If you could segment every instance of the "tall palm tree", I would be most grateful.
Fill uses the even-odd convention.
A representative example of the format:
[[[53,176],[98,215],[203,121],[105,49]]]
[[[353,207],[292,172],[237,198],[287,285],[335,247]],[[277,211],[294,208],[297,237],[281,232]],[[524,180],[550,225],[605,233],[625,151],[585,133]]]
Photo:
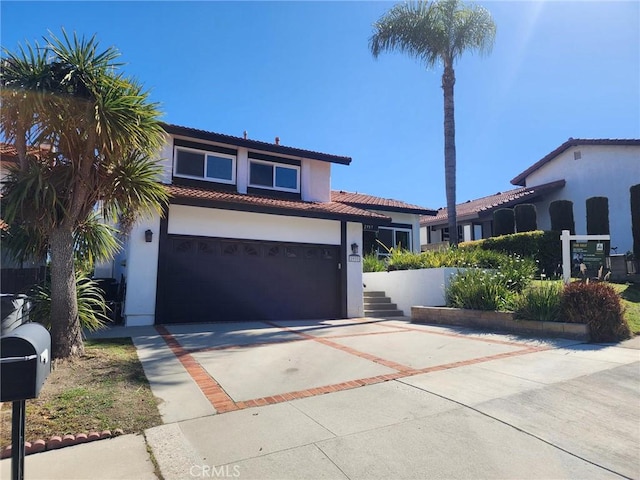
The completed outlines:
[[[458,243],[456,212],[456,157],[454,107],[455,61],[466,51],[476,51],[487,54],[492,48],[494,42],[496,27],[489,12],[480,6],[468,6],[459,0],[438,0],[431,3],[421,0],[396,5],[374,24],[374,33],[369,41],[370,50],[376,59],[382,51],[400,51],[418,59],[428,68],[432,68],[439,64],[443,65],[442,86],[444,97],[444,138],[445,180],[450,244],[454,245]]]
[[[4,49],[0,74],[0,133],[17,147],[19,162],[2,191],[3,216],[9,225],[16,224],[40,239],[35,245],[45,245],[50,256],[52,353],[56,359],[83,354],[82,334],[78,318],[74,264],[74,254],[79,247],[73,236],[86,226],[98,204],[102,206],[102,215],[110,221],[122,212],[128,218],[160,211],[167,198],[166,190],[157,182],[160,167],[150,158],[164,141],[157,105],[151,102],[139,83],[119,73],[118,52],[114,47],[100,52],[96,38],[71,38],[63,31],[62,39],[50,34],[44,47],[21,47],[14,53]]]

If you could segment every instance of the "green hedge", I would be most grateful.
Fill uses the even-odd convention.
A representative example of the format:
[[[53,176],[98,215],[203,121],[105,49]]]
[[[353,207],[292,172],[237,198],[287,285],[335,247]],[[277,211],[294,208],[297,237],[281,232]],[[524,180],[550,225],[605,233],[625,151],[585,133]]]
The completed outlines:
[[[608,197],[591,197],[586,200],[586,223],[587,235],[607,235],[610,233],[609,220],[609,214]]]
[[[522,204],[514,207],[515,221],[515,231],[518,233],[537,231],[537,213],[535,205],[531,204]]]
[[[538,231],[519,233],[469,242],[460,243],[460,248],[465,248],[477,246],[485,250],[490,250],[510,254],[515,254],[522,257],[528,257],[532,258],[537,262],[538,268],[538,273],[544,273],[549,277],[559,270],[559,266],[562,260],[562,253],[560,239],[560,232],[554,231]]]
[[[630,187],[631,216],[631,218],[633,241],[633,252],[637,260],[640,259],[640,184]]]
[[[514,210],[506,208],[501,209],[497,209],[493,214],[493,235],[498,236],[512,234],[515,232],[515,223]]]
[[[566,200],[558,200],[550,203],[549,208],[549,212],[551,223],[551,230],[556,231],[569,230],[571,234],[575,234],[575,225],[573,211],[573,202]]]

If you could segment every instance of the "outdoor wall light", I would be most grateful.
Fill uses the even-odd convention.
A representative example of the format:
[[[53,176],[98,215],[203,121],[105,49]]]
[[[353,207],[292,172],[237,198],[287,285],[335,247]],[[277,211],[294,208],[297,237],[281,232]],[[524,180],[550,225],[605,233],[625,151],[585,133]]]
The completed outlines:
[[[145,232],[145,242],[150,243],[152,242],[153,233],[152,230],[148,229]]]
[[[351,244],[351,249],[352,255],[358,255],[358,252],[359,248],[358,244],[354,242],[354,243]]]

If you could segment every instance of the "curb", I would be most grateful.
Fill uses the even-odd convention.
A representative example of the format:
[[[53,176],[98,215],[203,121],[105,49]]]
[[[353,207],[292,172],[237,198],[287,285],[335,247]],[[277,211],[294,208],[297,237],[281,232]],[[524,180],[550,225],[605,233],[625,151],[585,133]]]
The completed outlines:
[[[104,439],[116,437],[124,434],[123,429],[117,429],[112,432],[110,430],[106,430],[99,432],[80,433],[76,435],[69,434],[62,436],[52,436],[48,441],[41,439],[36,440],[33,442],[25,442],[25,455],[48,451]],[[0,459],[10,458],[12,454],[12,445],[3,448],[0,454]]]

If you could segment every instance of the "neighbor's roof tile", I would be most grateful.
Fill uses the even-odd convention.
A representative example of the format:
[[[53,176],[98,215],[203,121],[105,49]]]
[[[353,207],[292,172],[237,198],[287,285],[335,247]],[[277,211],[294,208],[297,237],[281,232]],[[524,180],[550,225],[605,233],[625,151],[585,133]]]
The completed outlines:
[[[489,213],[499,208],[504,208],[521,203],[526,199],[532,199],[539,194],[561,188],[565,185],[565,180],[560,180],[532,187],[523,187],[472,200],[456,205],[456,214],[458,221],[468,219],[477,218],[480,213]],[[433,217],[423,216],[420,222],[422,226],[438,225],[447,223],[447,208],[438,209],[437,215]]]

